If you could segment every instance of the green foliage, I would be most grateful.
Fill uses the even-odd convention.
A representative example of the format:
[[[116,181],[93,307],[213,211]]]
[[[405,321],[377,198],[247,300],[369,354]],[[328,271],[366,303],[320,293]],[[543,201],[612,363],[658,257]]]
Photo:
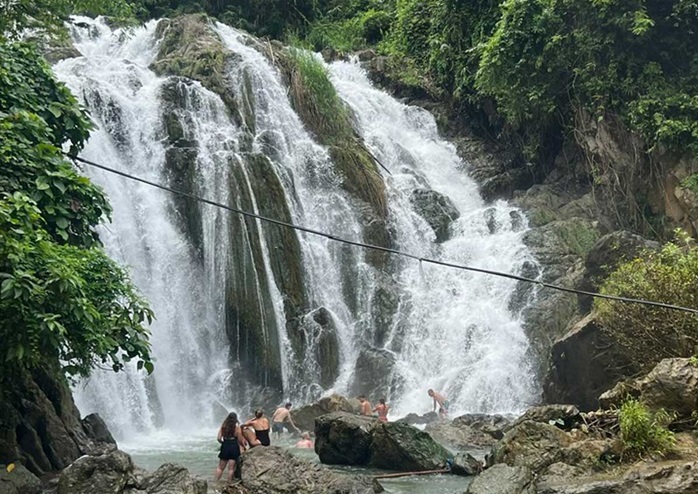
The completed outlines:
[[[124,0],[111,0],[107,2],[96,0],[13,0],[0,2],[0,36],[6,36],[12,38],[18,37],[21,32],[26,29],[31,29],[35,34],[47,31],[53,33],[61,29],[63,23],[71,14],[100,15],[108,15],[120,19],[126,19],[133,16],[133,5]]]
[[[65,86],[57,82],[39,55],[28,45],[0,41],[0,339],[3,343],[0,359],[0,371],[20,367],[31,368],[61,361],[66,373],[85,375],[98,363],[108,363],[115,370],[121,369],[125,360],[138,359],[137,366],[152,372],[147,330],[142,324],[152,319],[152,313],[137,294],[124,273],[101,249],[94,227],[110,213],[111,209],[101,189],[79,174],[63,156],[61,146],[68,144],[73,152],[81,149],[91,126],[87,117]]]
[[[603,330],[641,370],[647,370],[665,357],[689,357],[697,353],[697,314],[644,305],[616,302],[599,299],[595,303]],[[692,308],[698,305],[697,293],[698,273],[697,246],[692,246],[688,237],[679,235],[678,243],[668,243],[659,251],[647,251],[638,258],[623,264],[603,282],[600,291],[605,294],[651,300]]]
[[[306,113],[304,121],[313,123],[315,133],[324,144],[332,144],[352,136],[352,129],[349,124],[347,110],[338,96],[333,85],[328,78],[328,71],[321,61],[317,59],[313,53],[297,49],[290,49],[288,53],[291,64],[291,89],[294,93],[293,98],[297,111]]]
[[[652,414],[640,403],[636,400],[631,399],[623,403],[619,413],[620,431],[625,453],[637,456],[650,453],[665,454],[675,445],[675,435],[666,428],[673,419],[669,414],[662,410]]]

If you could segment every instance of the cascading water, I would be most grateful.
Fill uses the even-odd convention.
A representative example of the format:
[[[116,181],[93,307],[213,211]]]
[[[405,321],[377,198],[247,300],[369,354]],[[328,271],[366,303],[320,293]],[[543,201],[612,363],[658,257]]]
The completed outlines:
[[[452,412],[516,412],[534,399],[534,384],[527,356],[528,343],[518,318],[507,307],[516,284],[512,280],[430,265],[421,266],[413,260],[402,262],[394,274],[403,290],[401,306],[395,317],[391,336],[385,346],[394,352],[397,361],[395,371],[401,390],[394,398],[394,414],[420,410],[430,403],[425,391],[430,387],[440,390],[450,399]],[[426,110],[402,104],[384,92],[373,88],[358,63],[337,62],[331,65],[332,79],[341,97],[352,109],[362,136],[379,160],[392,173],[386,178],[392,224],[401,249],[425,257],[507,273],[517,273],[529,256],[521,240],[524,222],[517,210],[503,201],[486,206],[452,145],[440,139],[434,119]],[[431,189],[449,198],[460,215],[451,226],[451,237],[442,243],[435,244],[435,234],[423,218],[416,214],[410,200],[415,191]]]
[[[114,208],[113,223],[99,232],[110,255],[124,263],[156,313],[152,340],[157,369],[150,378],[130,370],[124,373],[98,372],[75,392],[82,413],[100,412],[119,437],[159,428],[212,427],[212,403],[243,409],[257,400],[234,393],[233,387],[253,392],[259,388],[243,386],[249,371],[243,363],[262,364],[256,377],[263,387],[281,383],[284,396],[304,403],[332,390],[346,393],[354,389],[355,364],[364,347],[376,345],[395,361],[385,389],[363,391],[389,397],[394,414],[424,410],[431,404],[426,392],[429,386],[448,394],[455,412],[511,412],[521,409],[534,397],[532,375],[526,359],[527,343],[518,319],[507,307],[515,285],[512,281],[393,258],[382,274],[367,261],[366,252],[306,233],[293,232],[183,199],[105,172],[86,170],[105,189]],[[213,29],[237,60],[227,79],[239,107],[250,106],[248,121],[235,123],[220,97],[195,82],[181,78],[158,77],[148,67],[156,58],[155,22],[130,32],[112,31],[99,21],[83,19],[73,34],[82,57],[57,63],[55,72],[87,106],[98,126],[81,156],[118,169],[236,207],[279,218],[356,241],[362,241],[363,220],[352,197],[342,189],[327,149],[316,142],[293,110],[279,71],[238,31],[217,23]],[[486,206],[452,146],[439,138],[433,118],[424,110],[404,105],[372,87],[357,64],[339,62],[330,66],[331,81],[356,117],[357,130],[377,159],[392,172],[385,175],[390,227],[395,247],[418,255],[515,273],[529,257],[522,243],[517,211],[503,202]],[[437,244],[435,232],[416,207],[416,191],[436,191],[453,203],[458,216]],[[255,353],[245,348],[252,322],[261,335]],[[386,310],[375,295],[383,282],[389,286],[391,303]],[[296,312],[290,310],[290,278],[300,283]],[[285,257],[298,248],[299,273],[291,277],[295,265]],[[383,310],[384,334],[379,335],[375,315]]]

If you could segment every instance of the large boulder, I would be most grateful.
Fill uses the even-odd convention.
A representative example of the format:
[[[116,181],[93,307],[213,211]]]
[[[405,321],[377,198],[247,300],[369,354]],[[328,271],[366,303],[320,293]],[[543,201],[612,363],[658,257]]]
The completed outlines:
[[[315,494],[367,494],[378,492],[373,485],[371,478],[364,476],[350,476],[333,472],[322,466],[297,457],[282,448],[272,446],[266,448],[258,447],[245,452],[239,460],[238,470],[242,485],[251,493],[270,494],[282,493]]]
[[[354,415],[346,412],[334,412],[317,418],[315,422],[315,450],[323,464],[335,464],[362,465],[370,462],[370,447],[372,440],[372,431],[377,421],[370,417]]]
[[[0,494],[40,494],[42,490],[41,480],[21,464],[11,464],[14,466],[8,469],[8,465],[0,465]]]
[[[167,463],[162,465],[153,473],[145,477],[144,481],[138,486],[139,490],[146,491],[147,494],[207,494],[207,490],[208,486],[206,481],[196,478],[185,468],[179,465]]]
[[[134,467],[131,457],[122,451],[117,450],[108,454],[99,456],[84,456],[75,461],[61,472],[58,483],[57,494],[93,494],[98,492],[102,494],[120,494],[131,479]]]
[[[448,451],[432,439],[430,435],[408,424],[396,422],[392,423],[379,423],[372,432],[370,450],[370,465],[375,467],[394,470],[411,471],[431,470],[445,467],[447,460],[451,455]]]
[[[460,216],[459,212],[448,197],[436,191],[429,189],[416,189],[412,193],[409,199],[418,215],[425,219],[434,232],[436,237],[436,242],[440,243],[446,241],[450,235],[450,224]]]
[[[467,489],[466,494],[536,494],[535,486],[533,480],[533,474],[528,468],[521,466],[510,466],[502,464],[498,464],[493,466],[474,479]]]
[[[465,476],[474,476],[482,472],[483,468],[483,464],[468,453],[464,452],[457,453],[452,460],[450,470],[453,474]]]
[[[624,472],[618,474],[613,478],[605,477],[598,475],[581,475],[580,471],[571,467],[566,469],[560,468],[550,474],[541,476],[537,481],[537,493],[542,494],[649,494],[653,493],[664,494],[695,494],[698,490],[698,466],[696,461],[659,464],[635,463]]]
[[[302,430],[310,431],[314,430],[316,418],[329,413],[341,411],[350,413],[354,412],[353,407],[349,400],[342,396],[337,394],[332,395],[321,399],[318,402],[295,409],[291,411],[292,421]]]
[[[623,375],[623,365],[625,360],[610,339],[599,326],[596,314],[592,313],[574,324],[566,334],[557,340],[551,348],[550,367],[544,382],[543,398],[546,403],[573,403],[585,411],[598,409],[599,405],[598,397],[606,390],[611,388]]]
[[[499,415],[475,414],[466,414],[455,418],[452,422],[441,421],[429,423],[424,430],[431,435],[439,443],[458,450],[467,448],[491,446],[499,439],[503,437],[503,431],[508,424],[508,420]]]
[[[600,395],[600,403],[604,408],[620,407],[625,400],[629,398],[638,399],[652,411],[662,409],[674,413],[678,422],[692,420],[693,414],[697,412],[698,392],[698,371],[697,364],[692,358],[673,358],[662,360],[649,374],[639,379],[629,379],[619,382],[611,389]]]

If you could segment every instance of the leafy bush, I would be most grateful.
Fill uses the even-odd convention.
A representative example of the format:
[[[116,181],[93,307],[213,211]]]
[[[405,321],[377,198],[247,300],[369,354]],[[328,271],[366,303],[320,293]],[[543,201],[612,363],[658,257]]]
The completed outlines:
[[[81,149],[91,127],[89,120],[65,86],[55,80],[49,68],[33,48],[26,44],[8,43],[0,41],[0,338],[3,343],[0,358],[0,372],[7,373],[19,367],[54,366],[60,359],[66,373],[85,375],[98,363],[108,363],[115,370],[121,369],[125,360],[137,359],[137,367],[152,371],[148,333],[143,324],[151,321],[152,313],[135,291],[122,269],[109,259],[101,248],[94,227],[111,213],[111,209],[101,189],[79,174],[63,156],[61,147],[68,143],[74,152]]]
[[[669,451],[675,444],[675,435],[667,429],[668,424],[672,421],[672,417],[662,409],[654,414],[650,413],[647,408],[636,400],[631,399],[623,403],[619,413],[620,431],[625,453],[633,455],[641,455],[649,453],[663,454]]]
[[[647,370],[664,358],[673,357],[689,357],[697,353],[697,314],[646,305],[618,302],[598,299],[595,303],[603,330],[629,359],[638,365],[637,371]],[[688,238],[679,234],[678,243],[668,243],[659,251],[646,251],[638,258],[623,264],[604,281],[600,291],[605,294],[651,300],[693,308],[698,306],[697,292],[698,278],[697,246],[692,246]]]

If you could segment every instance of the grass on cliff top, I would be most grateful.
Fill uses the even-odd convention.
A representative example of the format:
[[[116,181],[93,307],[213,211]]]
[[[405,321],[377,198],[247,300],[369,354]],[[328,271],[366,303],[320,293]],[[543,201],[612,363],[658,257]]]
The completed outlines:
[[[306,123],[311,126],[323,144],[332,145],[343,139],[351,138],[353,134],[349,119],[348,111],[341,101],[329,79],[326,67],[312,53],[297,49],[289,49],[290,59],[293,65],[291,76],[291,89],[297,112],[304,113],[303,118]]]

